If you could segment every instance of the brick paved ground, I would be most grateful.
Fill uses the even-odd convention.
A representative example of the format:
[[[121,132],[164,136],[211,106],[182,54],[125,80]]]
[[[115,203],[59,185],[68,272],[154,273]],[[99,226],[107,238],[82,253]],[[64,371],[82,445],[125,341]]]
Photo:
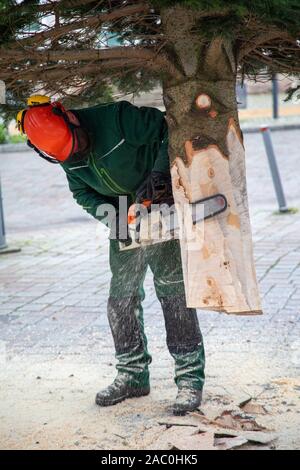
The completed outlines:
[[[76,206],[66,186],[65,177],[61,170],[40,160],[30,152],[20,154],[0,154],[0,172],[2,180],[8,243],[12,246],[21,246],[22,252],[0,257],[0,384],[0,448],[113,448],[144,447],[144,431],[163,417],[169,417],[168,407],[176,392],[172,379],[173,365],[166,348],[163,322],[150,274],[146,278],[145,322],[153,361],[151,368],[153,391],[149,397],[125,402],[113,408],[99,410],[93,403],[95,391],[108,384],[114,375],[113,345],[106,317],[106,302],[109,282],[108,255],[105,229]],[[300,410],[299,406],[300,326],[299,306],[300,296],[300,214],[277,215],[275,198],[260,134],[245,135],[247,154],[248,186],[255,246],[256,265],[264,307],[264,315],[259,317],[231,317],[210,312],[198,312],[207,350],[207,382],[203,409],[237,403],[241,399],[251,395],[266,406],[269,414],[260,418],[263,423],[279,432],[278,448],[300,448]],[[274,132],[273,138],[289,205],[296,208],[300,206],[299,177],[299,131]]]

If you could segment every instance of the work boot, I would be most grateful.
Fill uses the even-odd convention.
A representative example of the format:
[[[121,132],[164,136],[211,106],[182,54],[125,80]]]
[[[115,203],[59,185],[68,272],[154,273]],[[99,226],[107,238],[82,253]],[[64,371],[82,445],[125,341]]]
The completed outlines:
[[[111,406],[121,402],[128,398],[138,397],[148,395],[150,392],[150,385],[144,385],[140,387],[136,387],[132,386],[130,378],[127,374],[118,373],[118,374],[113,383],[104,389],[97,393],[95,401],[97,405],[102,406]]]
[[[185,415],[188,411],[193,411],[198,408],[201,404],[202,398],[202,390],[189,387],[190,386],[179,386],[176,400],[173,406],[173,414],[178,416],[181,415]]]

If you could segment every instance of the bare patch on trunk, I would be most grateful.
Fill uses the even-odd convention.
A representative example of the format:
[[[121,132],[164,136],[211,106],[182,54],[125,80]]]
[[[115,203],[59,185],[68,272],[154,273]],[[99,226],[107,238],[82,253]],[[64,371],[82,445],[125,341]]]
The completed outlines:
[[[211,106],[211,99],[207,94],[201,93],[196,99],[196,105],[199,109],[203,110],[204,109],[206,110],[210,108]]]
[[[197,111],[200,111],[200,113],[207,117],[214,119],[218,116],[218,112],[213,108],[212,107],[212,101],[210,96],[204,93],[201,93],[196,97],[195,102],[195,106]]]
[[[216,144],[210,145],[200,149],[194,146],[194,141],[185,141],[186,165],[180,156],[176,158],[171,170],[172,175],[174,196],[179,212],[184,210],[184,205],[220,193],[226,196],[228,203],[228,209],[224,213],[196,225],[193,230],[195,237],[192,243],[185,241],[185,223],[182,228],[183,232],[183,241],[181,247],[187,301],[188,307],[193,307],[242,314],[261,313],[260,301],[253,260],[251,231],[249,219],[246,188],[245,183],[244,151],[241,134],[235,125],[234,120],[229,119],[226,141],[229,158],[224,155]]]

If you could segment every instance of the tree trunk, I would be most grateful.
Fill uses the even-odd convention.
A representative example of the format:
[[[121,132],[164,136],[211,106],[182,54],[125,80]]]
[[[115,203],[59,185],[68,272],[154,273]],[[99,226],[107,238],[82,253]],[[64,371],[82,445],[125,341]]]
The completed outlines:
[[[192,17],[184,18],[185,9],[172,9],[172,15],[162,17],[168,34],[181,23],[185,25],[185,31],[173,40],[173,55],[184,71],[185,78],[180,83],[164,82],[164,97],[169,128],[169,148],[174,198],[180,218],[185,213],[185,221],[181,241],[181,252],[188,308],[189,307],[240,314],[261,314],[261,308],[253,258],[251,231],[248,208],[243,140],[238,121],[235,86],[236,78],[233,54],[228,46],[221,40],[214,40],[205,50],[202,60],[201,69],[194,56],[189,62],[187,48],[190,43],[190,54],[198,50],[193,37],[188,37],[187,23]],[[195,225],[192,229],[193,238],[190,243],[187,239],[187,204],[218,193],[225,195],[228,205],[226,211],[219,215]],[[182,44],[181,37],[185,38]]]

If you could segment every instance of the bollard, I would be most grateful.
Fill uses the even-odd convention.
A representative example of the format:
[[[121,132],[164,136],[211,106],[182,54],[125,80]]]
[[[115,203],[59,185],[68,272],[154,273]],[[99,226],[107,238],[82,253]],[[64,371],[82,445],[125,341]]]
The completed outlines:
[[[278,95],[278,79],[276,74],[275,73],[272,77],[272,98],[273,118],[276,119],[279,117]]]
[[[288,212],[289,210],[286,204],[286,201],[281,181],[279,170],[277,164],[275,155],[271,139],[271,134],[270,129],[266,126],[262,126],[261,129],[262,134],[267,155],[270,169],[275,190],[280,212]]]
[[[0,255],[10,254],[13,253],[19,252],[22,250],[19,248],[12,248],[7,246],[5,232],[4,216],[2,200],[1,183],[1,179],[0,181]]]
[[[3,210],[2,198],[1,185],[1,180],[0,183],[0,250],[3,249],[7,248],[5,233],[4,217]]]

